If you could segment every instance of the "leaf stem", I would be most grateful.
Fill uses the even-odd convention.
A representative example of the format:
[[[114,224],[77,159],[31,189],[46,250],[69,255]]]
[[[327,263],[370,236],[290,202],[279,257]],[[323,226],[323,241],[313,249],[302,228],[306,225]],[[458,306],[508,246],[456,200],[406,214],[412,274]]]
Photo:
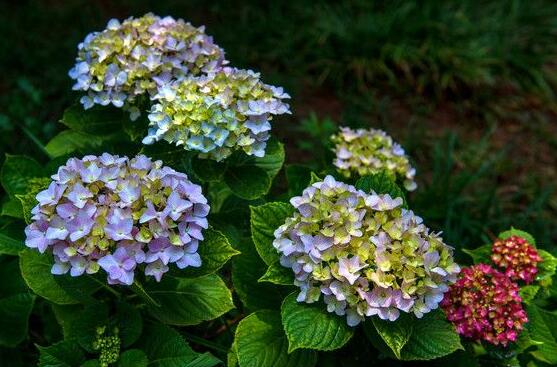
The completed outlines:
[[[19,126],[26,136],[38,147],[40,151],[46,155],[49,159],[52,159],[52,157],[46,149],[46,148],[40,140],[26,127],[22,125]]]

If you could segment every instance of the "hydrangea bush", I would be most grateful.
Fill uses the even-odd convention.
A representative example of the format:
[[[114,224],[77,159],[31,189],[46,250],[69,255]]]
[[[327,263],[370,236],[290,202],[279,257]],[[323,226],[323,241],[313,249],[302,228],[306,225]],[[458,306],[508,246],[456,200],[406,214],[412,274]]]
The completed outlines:
[[[80,101],[86,110],[96,104],[104,106],[111,104],[117,107],[126,107],[130,112],[133,120],[141,113],[136,105],[138,97],[143,96],[151,97],[156,93],[157,89],[171,81],[190,75],[198,75],[216,70],[225,63],[224,51],[214,43],[211,37],[205,34],[204,27],[197,28],[181,19],[177,20],[169,16],[161,18],[150,13],[138,18],[131,17],[121,22],[116,19],[111,19],[103,31],[90,33],[78,47],[78,54],[75,65],[69,72],[70,77],[75,80],[74,90],[86,92]]]
[[[151,127],[142,143],[149,144],[162,139],[198,153],[200,157],[213,159],[220,161],[228,157],[236,150],[240,150],[249,155],[264,157],[267,140],[270,135],[272,115],[290,113],[288,104],[283,101],[290,96],[281,88],[264,84],[260,79],[260,75],[252,71],[225,67],[219,71],[206,76],[192,77],[164,86],[155,97],[157,102],[152,106],[149,117]]]
[[[432,233],[412,211],[402,208],[403,200],[399,198],[392,198],[389,194],[379,195],[373,192],[369,194],[327,176],[324,181],[315,183],[303,191],[303,195],[289,200],[296,210],[293,216],[276,230],[273,245],[281,254],[280,265],[292,268],[295,275],[295,283],[301,290],[297,300],[311,303],[317,301],[322,295],[328,311],[347,316],[347,324],[355,326],[367,317],[375,315],[382,319],[393,321],[399,317],[400,312],[410,312],[419,318],[437,307],[448,287],[456,279],[459,269],[452,256],[453,249],[445,244],[437,233]]]
[[[450,248],[437,230],[453,226],[460,218],[445,218],[436,211],[421,210],[432,230],[411,209],[423,204],[423,197],[413,193],[415,172],[402,148],[383,131],[343,128],[332,138],[336,146],[334,163],[322,152],[331,153],[326,146],[333,127],[320,130],[317,123],[308,125],[322,145],[315,149],[312,166],[285,164],[284,146],[271,135],[271,123],[290,113],[285,90],[262,83],[260,74],[227,66],[223,52],[203,30],[181,20],[149,14],[121,22],[111,20],[104,31],[90,34],[80,46],[76,65],[70,73],[83,104],[68,108],[61,121],[67,127],[43,147],[44,157],[6,156],[0,175],[5,194],[0,213],[0,360],[1,365],[86,367],[101,366],[135,367],[150,366],[311,367],[325,365],[371,366],[380,364],[413,365],[418,361],[446,365],[454,363],[497,365],[557,365],[553,328],[557,322],[554,311],[556,258],[529,234],[512,228],[499,234],[495,242],[470,250],[467,238],[453,238]],[[148,112],[146,118],[131,121],[126,113]],[[485,230],[476,237],[487,238],[492,232]]]
[[[163,274],[169,270],[168,265],[174,263],[180,268],[201,266],[201,260],[197,250],[203,235],[202,231],[208,227],[207,216],[210,208],[200,186],[188,181],[188,176],[143,155],[131,159],[105,153],[100,156],[86,156],[82,159],[72,158],[52,176],[52,182],[47,189],[37,194],[38,205],[32,209],[32,223],[25,228],[27,246],[42,253],[48,251],[53,253],[55,261],[51,271],[55,274],[64,274],[69,271],[72,276],[97,273],[101,267],[108,275],[108,284],[133,284],[135,270],[138,265],[145,264],[144,273],[160,281]]]
[[[382,130],[372,129],[352,129],[348,127],[341,127],[339,132],[330,138],[335,145],[334,149],[335,157],[333,164],[342,175],[347,178],[354,176],[363,176],[382,172],[386,173],[394,179],[402,182],[406,190],[411,191],[415,190],[418,184],[414,181],[416,170],[411,165],[408,157],[405,153],[404,149]]]

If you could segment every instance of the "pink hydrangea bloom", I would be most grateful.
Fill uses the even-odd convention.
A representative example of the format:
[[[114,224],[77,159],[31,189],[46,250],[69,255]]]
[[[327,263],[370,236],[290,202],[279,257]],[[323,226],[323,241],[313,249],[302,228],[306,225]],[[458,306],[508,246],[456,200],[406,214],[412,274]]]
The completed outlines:
[[[536,249],[524,239],[518,236],[512,236],[505,239],[497,239],[492,246],[492,253],[491,258],[494,264],[502,270],[506,276],[515,281],[521,280],[528,284],[534,281],[537,273],[537,264],[542,261]]]
[[[455,284],[450,287],[440,304],[447,316],[448,320],[454,324],[458,333],[474,340],[482,340],[492,344],[505,346],[510,342],[515,342],[525,323],[528,321],[526,313],[522,306],[522,300],[518,293],[519,289],[506,275],[485,264],[478,264],[462,270],[460,277]]]

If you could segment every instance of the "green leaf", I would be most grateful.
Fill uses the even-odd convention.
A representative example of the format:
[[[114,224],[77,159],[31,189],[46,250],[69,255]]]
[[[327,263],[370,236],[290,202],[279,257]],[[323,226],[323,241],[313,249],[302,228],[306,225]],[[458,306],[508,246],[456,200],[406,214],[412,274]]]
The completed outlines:
[[[412,315],[402,315],[397,321],[393,322],[378,320],[369,321],[364,324],[364,329],[368,337],[377,348],[389,356],[403,360],[429,360],[445,356],[459,349],[463,349],[459,337],[454,328],[445,318],[442,312],[438,310],[429,313],[420,319],[416,318]]]
[[[519,291],[520,297],[522,298],[522,302],[526,303],[527,304],[533,301],[535,298],[540,288],[540,286],[536,285],[525,285],[527,286],[522,286]]]
[[[273,138],[271,138],[268,143],[265,152],[265,156],[261,157],[256,157],[254,160],[254,165],[266,171],[270,179],[273,180],[280,170],[281,169],[285,159],[285,152],[283,144],[277,140]]]
[[[39,178],[33,178],[29,179],[29,184],[27,188],[27,193],[23,194],[16,194],[15,196],[20,202],[21,207],[23,215],[25,222],[29,224],[31,221],[31,211],[38,203],[36,199],[37,194],[42,191],[48,188],[52,180],[48,177],[41,177]]]
[[[238,367],[238,363],[237,350],[235,341],[234,341],[231,346],[230,349],[227,354],[227,367]]]
[[[64,130],[59,133],[47,143],[45,148],[49,155],[53,158],[61,157],[67,155],[77,152],[98,152],[106,142],[113,142],[117,140],[119,134],[106,134],[101,136],[89,134],[73,130]]]
[[[88,278],[84,276],[78,278],[68,279],[72,282],[67,282],[68,275],[60,276],[51,274],[51,268],[53,263],[51,254],[42,254],[33,250],[27,250],[20,253],[20,267],[22,275],[25,281],[34,293],[56,304],[74,304],[80,302],[80,298],[76,298],[79,293],[90,295],[99,289],[99,285]],[[65,280],[66,286],[61,285],[62,281],[61,277]]]
[[[527,329],[532,340],[543,343],[538,345],[536,350],[531,352],[532,356],[540,361],[553,365],[557,364],[557,315],[553,313],[544,310],[533,304],[527,305],[527,313],[529,321],[526,325]]]
[[[224,174],[227,168],[226,164],[222,162],[217,162],[213,160],[209,159],[202,159],[195,157],[191,157],[191,166],[195,175],[201,180],[205,182],[216,182],[221,181]]]
[[[368,193],[372,191],[376,192],[378,194],[388,194],[394,198],[401,197],[404,202],[404,206],[408,205],[406,199],[404,192],[396,183],[390,175],[384,171],[381,172],[377,174],[364,176],[357,180],[355,187]]]
[[[62,329],[65,340],[75,340],[82,348],[91,353],[95,352],[93,344],[97,337],[97,328],[109,325],[109,312],[107,304],[102,302],[97,303],[84,306],[72,305],[54,305],[53,310],[57,320]]]
[[[163,141],[150,145],[145,145],[141,148],[140,153],[152,158],[154,160],[162,160],[164,164],[182,172],[188,171],[185,168],[189,166],[191,158],[191,153],[187,151],[181,146],[170,145],[169,143]]]
[[[311,185],[315,183],[323,181],[323,179],[318,176],[318,175],[313,172],[311,172],[309,185]]]
[[[322,305],[312,305],[296,302],[296,294],[291,294],[285,298],[281,308],[282,323],[288,340],[288,354],[301,348],[313,349],[323,351],[329,351],[341,348],[351,339],[354,333],[353,329],[346,324],[346,319],[335,314],[327,312]]]
[[[138,347],[146,353],[149,361],[149,366],[156,367],[210,367],[216,365],[219,361],[207,354],[199,354],[193,351],[180,334],[170,327],[161,324],[147,323],[145,327],[142,337],[140,338]]]
[[[307,350],[297,350],[288,354],[288,342],[281,325],[280,313],[273,311],[258,311],[248,316],[241,321],[236,329],[235,340],[239,365],[242,367],[310,367],[315,365],[317,361],[317,355],[315,351]]]
[[[271,179],[266,171],[259,167],[252,165],[245,165],[231,168],[227,170],[224,176],[224,180],[234,194],[241,198],[248,200],[256,199],[264,195],[269,191],[271,184]]]
[[[250,310],[265,309],[279,309],[282,301],[289,292],[286,287],[277,287],[271,284],[265,283],[259,283],[258,279],[266,272],[267,266],[261,259],[256,250],[251,238],[238,241],[237,245],[242,254],[232,259],[232,280],[235,292],[239,297],[246,308]]]
[[[482,246],[481,246],[474,249],[462,249],[463,252],[469,255],[472,259],[474,264],[483,263],[490,263],[491,261],[492,246],[491,244],[487,244]]]
[[[160,305],[160,307],[151,306],[149,309],[150,313],[162,322],[167,324],[180,325],[195,325],[218,317],[234,308],[232,300],[232,295],[221,278],[213,273],[199,278],[179,278],[168,276],[164,277],[161,283],[148,287],[148,292]]]
[[[301,194],[304,189],[308,187],[311,179],[311,169],[307,167],[299,165],[286,165],[285,168],[286,177],[288,184],[289,196],[292,197]]]
[[[0,180],[4,189],[10,197],[15,198],[15,194],[23,194],[27,193],[31,177],[32,178],[40,177],[44,175],[43,167],[33,159],[23,156],[6,155],[6,157],[0,173]]]
[[[542,282],[543,285],[548,285],[547,283],[551,284],[552,278],[556,272],[557,266],[557,258],[547,251],[541,249],[537,249],[538,253],[543,261],[537,264],[538,269],[538,273],[536,277],[538,281]]]
[[[241,253],[234,249],[230,244],[226,236],[220,232],[213,229],[209,229],[203,232],[204,238],[198,249],[198,252],[202,260],[202,264],[200,268],[187,268],[179,273],[188,276],[200,276],[215,273],[231,258]]]
[[[38,367],[79,367],[85,360],[85,355],[77,343],[70,341],[62,341],[47,347],[36,346],[40,353]]]
[[[149,363],[147,356],[142,350],[136,349],[131,349],[124,352],[120,355],[117,363],[117,367],[147,367]]]
[[[10,255],[17,256],[21,250],[23,250],[26,248],[22,240],[11,237],[13,235],[4,229],[0,229],[0,255]]]
[[[530,244],[535,247],[536,246],[536,242],[533,236],[527,232],[512,227],[509,230],[499,233],[498,238],[503,240],[508,238],[512,236],[516,236],[520,237],[524,239]]]
[[[8,216],[20,219],[24,218],[21,204],[19,200],[7,197],[7,199],[2,206],[1,212],[0,215],[3,216]]]
[[[396,321],[392,322],[388,320],[383,320],[377,317],[373,317],[371,320],[378,334],[392,351],[397,359],[402,359],[401,353],[403,348],[408,342],[412,336],[414,325],[414,315],[401,314],[399,318]]]
[[[128,347],[135,343],[138,340],[142,333],[143,327],[143,320],[139,311],[136,307],[126,302],[121,301],[116,304],[116,311],[117,325],[119,330],[119,334],[123,347]]]
[[[104,107],[96,106],[85,111],[81,105],[76,104],[66,109],[60,122],[62,123],[71,129],[83,133],[95,135],[104,135],[113,133],[113,132],[122,128],[123,121],[129,120],[129,117],[127,113],[121,109],[113,107]]]
[[[274,231],[281,225],[285,223],[286,218],[292,215],[294,209],[289,203],[276,202],[272,202],[259,206],[250,206],[250,219],[252,238],[258,252],[264,262],[268,265],[278,261],[279,255],[277,251],[272,245],[274,238]]]
[[[264,275],[260,278],[259,278],[258,282],[267,282],[279,285],[293,285],[294,281],[294,276],[292,270],[289,268],[284,267],[277,262],[271,264]]]
[[[35,296],[27,293],[21,293],[1,298],[0,299],[0,345],[10,347],[14,347],[26,338],[28,326],[28,320],[33,307]],[[4,282],[10,279],[3,279]]]

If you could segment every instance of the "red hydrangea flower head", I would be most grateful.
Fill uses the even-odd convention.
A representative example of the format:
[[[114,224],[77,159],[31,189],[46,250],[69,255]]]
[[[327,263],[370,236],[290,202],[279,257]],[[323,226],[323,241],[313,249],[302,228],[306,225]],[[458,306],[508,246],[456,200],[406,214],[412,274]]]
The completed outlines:
[[[515,342],[524,324],[528,321],[526,312],[523,308],[518,286],[514,283],[504,274],[485,264],[479,264],[463,269],[457,282],[451,286],[440,304],[447,315],[447,319],[454,324],[458,333],[474,340],[482,340],[492,344],[505,346],[510,342]]]
[[[513,235],[505,239],[497,239],[492,246],[492,253],[491,258],[494,264],[502,270],[506,276],[515,281],[521,280],[528,284],[534,281],[537,273],[537,264],[542,261],[535,247],[523,238],[518,236]]]

